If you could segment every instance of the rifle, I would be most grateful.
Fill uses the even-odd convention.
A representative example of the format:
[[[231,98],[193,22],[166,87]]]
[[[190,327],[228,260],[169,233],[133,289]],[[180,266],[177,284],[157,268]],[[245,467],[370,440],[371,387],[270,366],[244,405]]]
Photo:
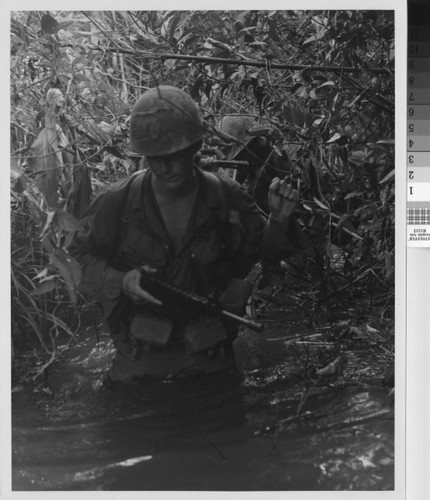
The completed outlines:
[[[213,166],[216,167],[226,168],[233,169],[240,169],[245,168],[250,166],[250,163],[248,161],[234,160],[223,160],[208,158],[201,157],[198,162],[198,166],[203,169],[210,168]]]
[[[240,168],[249,167],[249,162],[247,161],[233,160],[216,160],[215,159],[214,164],[223,168],[240,169]]]
[[[197,313],[233,320],[255,331],[261,331],[263,327],[261,323],[241,317],[222,308],[218,301],[213,298],[205,297],[191,293],[171,284],[169,284],[148,272],[144,268],[140,270],[142,275],[140,285],[145,290],[163,303],[172,304],[177,313],[183,313],[185,309]],[[163,306],[153,306],[156,307],[163,308]]]

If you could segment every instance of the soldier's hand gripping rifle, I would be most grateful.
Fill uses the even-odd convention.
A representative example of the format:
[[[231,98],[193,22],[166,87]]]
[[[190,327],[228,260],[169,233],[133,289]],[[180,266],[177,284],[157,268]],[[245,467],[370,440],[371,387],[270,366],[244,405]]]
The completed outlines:
[[[140,286],[149,293],[162,302],[163,306],[172,305],[178,311],[182,311],[186,310],[196,314],[207,315],[233,320],[256,331],[261,331],[263,327],[260,323],[247,319],[228,311],[222,308],[218,301],[212,298],[205,297],[194,294],[159,279],[152,273],[147,272],[144,266],[141,270],[141,279]]]

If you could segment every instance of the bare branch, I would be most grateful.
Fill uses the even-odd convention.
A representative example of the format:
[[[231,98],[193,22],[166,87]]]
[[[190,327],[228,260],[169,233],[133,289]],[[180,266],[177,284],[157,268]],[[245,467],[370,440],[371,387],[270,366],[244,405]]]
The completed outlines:
[[[247,59],[232,59],[216,57],[186,55],[165,53],[157,54],[139,54],[138,52],[124,49],[113,49],[96,47],[92,47],[92,50],[118,52],[128,54],[147,59],[151,59],[170,60],[168,59],[185,60],[195,62],[220,63],[225,64],[259,67],[263,67],[269,69],[284,69],[298,71],[308,70],[309,71],[321,71],[351,73],[361,73],[365,71],[377,74],[393,74],[390,70],[383,68],[372,68],[368,67],[364,68],[352,67],[321,66],[301,65],[273,63],[266,59],[265,61],[255,61]]]

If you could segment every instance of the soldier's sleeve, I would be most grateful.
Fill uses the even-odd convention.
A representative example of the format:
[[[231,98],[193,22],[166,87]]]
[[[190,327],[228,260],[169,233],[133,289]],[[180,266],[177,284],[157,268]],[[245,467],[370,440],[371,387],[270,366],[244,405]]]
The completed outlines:
[[[253,199],[246,192],[242,186],[231,179],[227,178],[224,185],[227,199],[227,217],[230,223],[231,242],[232,248],[230,267],[236,278],[244,278],[249,272],[254,264],[260,257],[261,245],[265,224],[265,219],[260,212]]]
[[[70,248],[70,253],[79,262],[82,272],[82,277],[79,289],[94,298],[102,306],[106,319],[110,316],[121,296],[123,278],[126,273],[112,266],[112,262],[119,242],[120,220],[123,201],[120,192],[112,192],[108,191],[98,197],[92,204],[82,218],[79,230],[76,232]]]
[[[244,266],[250,267],[259,257],[268,262],[277,263],[295,253],[304,243],[304,238],[296,218],[292,215],[286,228],[277,222],[269,218],[264,217],[253,200],[244,190],[240,185],[229,183],[229,202],[230,206],[239,211],[242,230],[242,236],[240,250],[241,255],[244,260]]]
[[[293,214],[289,220],[286,228],[269,216],[264,229],[261,246],[261,252],[262,258],[269,262],[276,263],[289,257],[303,247],[304,243],[304,237],[301,231],[299,224]]]

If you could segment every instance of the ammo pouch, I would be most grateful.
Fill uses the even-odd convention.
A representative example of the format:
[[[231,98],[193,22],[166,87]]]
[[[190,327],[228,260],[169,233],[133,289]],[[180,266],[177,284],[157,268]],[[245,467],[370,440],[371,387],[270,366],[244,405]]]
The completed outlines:
[[[212,348],[217,344],[229,339],[238,329],[237,323],[233,320],[220,318],[206,314],[183,328],[181,336],[185,343],[186,350],[190,353],[197,353]],[[173,323],[168,319],[158,317],[147,312],[137,314],[130,323],[130,337],[150,346],[159,347],[166,346],[172,337]],[[239,279],[232,279],[223,293],[218,297],[221,308],[238,315],[243,315],[247,301],[251,293],[251,286],[248,281]]]
[[[130,324],[130,333],[131,337],[152,346],[165,346],[170,340],[172,333],[173,325],[171,321],[146,314],[137,314],[132,320]]]
[[[204,316],[186,327],[183,335],[187,351],[191,353],[195,353],[212,348],[219,343],[233,338],[237,332],[238,326],[236,321],[212,316]],[[246,304],[251,293],[252,289],[251,285],[248,281],[239,279],[232,279],[225,290],[220,296],[218,300],[220,307],[225,310],[240,316],[244,314]]]
[[[227,330],[223,323],[219,318],[211,316],[204,316],[184,328],[183,336],[186,350],[190,353],[197,353],[212,348],[217,344],[227,339]]]

